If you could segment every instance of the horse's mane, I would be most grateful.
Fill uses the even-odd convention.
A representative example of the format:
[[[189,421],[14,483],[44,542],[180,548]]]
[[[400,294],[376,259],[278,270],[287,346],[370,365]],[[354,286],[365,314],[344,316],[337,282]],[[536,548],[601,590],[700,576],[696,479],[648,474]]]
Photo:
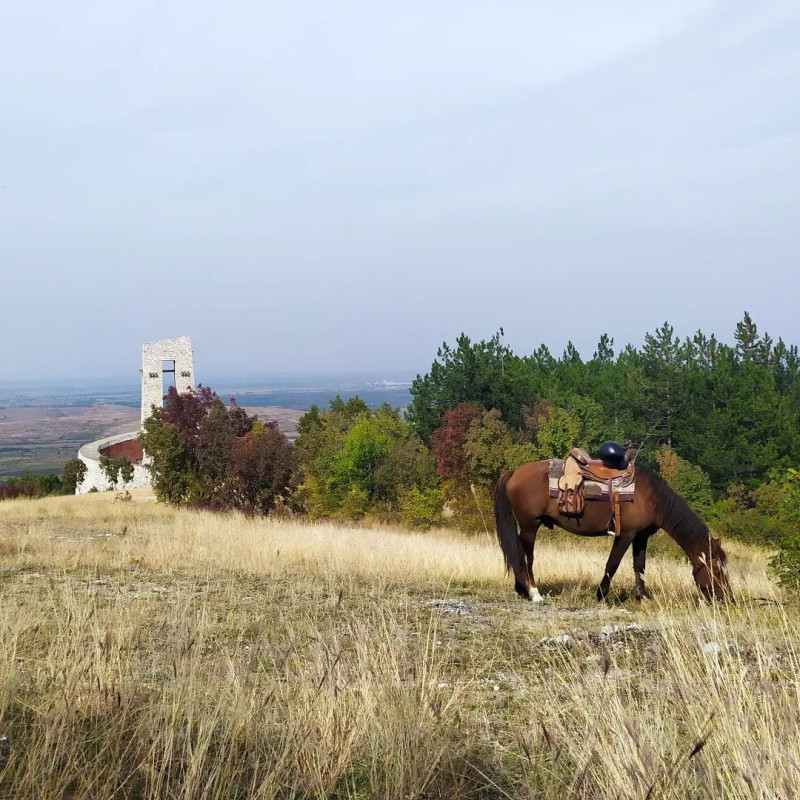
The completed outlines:
[[[725,554],[711,535],[708,526],[689,506],[685,499],[675,492],[659,475],[647,468],[637,464],[636,471],[646,476],[649,489],[649,494],[661,526],[688,552],[699,553],[709,553],[715,559],[725,562]]]

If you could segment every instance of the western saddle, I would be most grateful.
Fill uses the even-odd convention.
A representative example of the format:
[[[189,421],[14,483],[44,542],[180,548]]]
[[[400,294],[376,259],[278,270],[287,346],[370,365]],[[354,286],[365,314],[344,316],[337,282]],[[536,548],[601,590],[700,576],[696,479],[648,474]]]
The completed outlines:
[[[606,493],[610,506],[609,532],[619,535],[621,530],[620,502],[633,500],[633,479],[636,465],[629,463],[624,470],[609,466],[600,459],[592,459],[582,448],[573,448],[568,458],[563,462],[563,472],[557,480],[557,494],[559,511],[566,516],[578,517],[583,514],[588,494],[588,499],[606,499]],[[596,491],[587,494],[587,484]],[[626,491],[620,491],[624,486]]]

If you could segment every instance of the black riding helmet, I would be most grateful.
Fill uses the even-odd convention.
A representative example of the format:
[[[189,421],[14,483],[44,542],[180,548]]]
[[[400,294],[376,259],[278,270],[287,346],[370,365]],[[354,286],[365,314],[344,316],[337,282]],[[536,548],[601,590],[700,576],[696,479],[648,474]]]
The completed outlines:
[[[627,468],[628,464],[628,459],[626,450],[620,443],[613,441],[606,441],[600,445],[598,452],[600,458],[605,465],[614,469],[622,470]]]

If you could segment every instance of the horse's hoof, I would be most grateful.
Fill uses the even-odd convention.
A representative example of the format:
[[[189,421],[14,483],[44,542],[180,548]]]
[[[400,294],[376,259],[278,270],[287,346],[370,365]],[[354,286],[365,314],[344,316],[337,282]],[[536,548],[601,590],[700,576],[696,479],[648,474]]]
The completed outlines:
[[[654,599],[652,594],[648,589],[643,591],[637,591],[635,595],[637,601],[641,602],[648,601]]]
[[[528,591],[530,600],[535,603],[540,603],[544,601],[544,599],[540,593],[538,587],[530,587]]]
[[[605,602],[607,598],[607,593],[604,593],[602,589],[600,588],[599,587],[596,593],[596,598],[598,602]]]

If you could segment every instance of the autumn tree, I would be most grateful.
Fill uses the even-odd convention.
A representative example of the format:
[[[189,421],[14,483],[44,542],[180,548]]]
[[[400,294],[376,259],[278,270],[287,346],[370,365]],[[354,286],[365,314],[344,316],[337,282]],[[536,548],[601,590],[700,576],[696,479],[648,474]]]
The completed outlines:
[[[437,472],[442,479],[451,481],[464,486],[468,485],[470,480],[470,457],[465,448],[472,424],[482,414],[482,409],[475,404],[463,403],[455,408],[447,411],[444,416],[442,426],[433,432],[433,449],[436,460]]]
[[[163,409],[156,408],[146,421],[140,439],[148,457],[156,496],[167,502],[219,509],[234,508],[250,513],[267,513],[273,508],[279,496],[288,494],[294,468],[294,453],[288,440],[275,423],[263,423],[249,415],[233,401],[227,406],[206,386],[180,394],[171,386]]]

